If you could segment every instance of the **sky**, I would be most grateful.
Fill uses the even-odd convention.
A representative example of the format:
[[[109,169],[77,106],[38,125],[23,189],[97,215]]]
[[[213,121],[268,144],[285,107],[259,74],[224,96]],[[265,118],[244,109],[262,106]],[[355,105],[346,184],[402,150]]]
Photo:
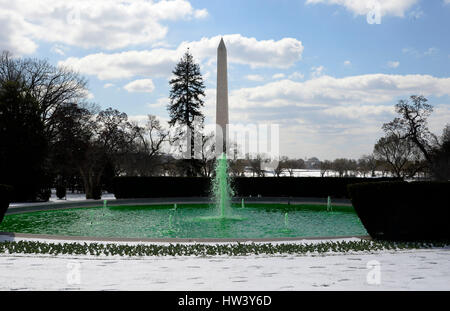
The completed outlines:
[[[172,70],[188,48],[200,65],[206,88],[204,113],[208,124],[215,123],[216,51],[220,38],[224,38],[228,53],[230,122],[234,124],[278,124],[280,129],[280,153],[295,158],[317,157],[322,160],[340,158],[356,158],[371,153],[377,140],[383,136],[382,125],[395,117],[395,103],[412,95],[424,95],[435,108],[429,122],[430,129],[439,136],[450,118],[450,0],[174,0],[160,1],[138,0],[0,0],[0,50],[8,50],[16,57],[44,58],[54,65],[70,67],[89,79],[89,101],[97,103],[104,109],[111,107],[127,113],[130,119],[142,124],[150,113],[168,122],[167,108]]]

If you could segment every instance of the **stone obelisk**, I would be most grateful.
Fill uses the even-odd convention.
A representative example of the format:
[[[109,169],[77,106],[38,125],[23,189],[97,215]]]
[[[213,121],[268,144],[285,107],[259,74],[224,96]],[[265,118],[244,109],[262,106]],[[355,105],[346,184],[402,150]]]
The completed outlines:
[[[217,81],[216,104],[216,154],[220,155],[227,152],[226,148],[227,140],[227,124],[229,124],[228,105],[228,91],[227,68],[227,52],[225,44],[222,38],[218,47],[217,54]]]

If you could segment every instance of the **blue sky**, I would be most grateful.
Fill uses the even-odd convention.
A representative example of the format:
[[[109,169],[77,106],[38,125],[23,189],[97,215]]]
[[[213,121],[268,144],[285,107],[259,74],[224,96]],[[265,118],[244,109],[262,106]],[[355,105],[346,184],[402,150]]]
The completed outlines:
[[[430,120],[430,128],[439,135],[450,120],[450,39],[450,0],[444,0],[242,0],[94,1],[45,0],[41,1],[19,0],[13,1],[0,0],[0,24],[3,30],[0,36],[0,50],[8,49],[16,56],[47,58],[52,64],[72,67],[89,79],[90,100],[105,108],[112,107],[125,112],[136,122],[144,122],[147,114],[155,114],[164,121],[168,118],[166,109],[171,71],[188,46],[201,66],[207,88],[205,111],[208,122],[214,122],[216,71],[215,50],[222,35],[227,43],[229,62],[230,122],[242,124],[257,123],[280,123],[280,152],[291,157],[331,159],[342,157],[358,157],[372,152],[374,143],[382,134],[381,125],[395,117],[393,106],[398,100],[414,94],[424,94],[436,109]],[[379,18],[379,23],[373,23],[375,17]]]

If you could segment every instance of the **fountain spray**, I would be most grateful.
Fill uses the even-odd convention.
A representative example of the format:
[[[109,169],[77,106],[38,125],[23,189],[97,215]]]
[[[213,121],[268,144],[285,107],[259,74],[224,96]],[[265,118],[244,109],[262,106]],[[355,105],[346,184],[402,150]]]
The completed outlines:
[[[169,229],[173,228],[172,227],[172,220],[173,216],[171,215],[169,215]]]
[[[219,209],[221,219],[224,218],[230,214],[231,204],[230,204],[233,193],[229,182],[228,173],[228,166],[227,159],[225,153],[221,153],[223,154],[217,159],[215,171],[215,176],[213,182],[213,191],[216,205]]]

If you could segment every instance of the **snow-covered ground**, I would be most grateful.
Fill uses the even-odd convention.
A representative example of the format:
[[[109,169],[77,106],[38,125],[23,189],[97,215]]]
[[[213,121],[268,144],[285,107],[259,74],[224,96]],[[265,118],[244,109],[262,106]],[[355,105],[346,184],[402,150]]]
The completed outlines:
[[[46,205],[54,203],[75,202],[85,201],[89,201],[90,200],[86,200],[86,195],[83,193],[76,193],[72,194],[71,192],[67,192],[67,194],[66,199],[61,200],[56,197],[56,194],[55,189],[52,189],[51,198],[50,196],[49,202],[38,203],[32,202],[34,203],[24,203],[20,202],[16,203],[11,203],[10,206],[11,207],[36,206],[37,205]],[[114,200],[116,199],[114,195],[115,194],[105,193],[103,194],[102,195],[102,200]]]
[[[319,169],[294,169],[292,172],[292,177],[322,177],[321,174],[321,170]],[[338,172],[330,170],[324,173],[324,177],[337,177],[339,176]],[[265,171],[265,176],[268,177],[273,177],[277,175],[272,171]],[[254,175],[251,171],[250,169],[246,169],[245,173],[243,174],[247,177],[251,177]],[[279,175],[282,176],[286,176],[286,177],[290,176],[289,171],[285,170]],[[381,177],[383,176],[383,172],[379,171],[375,172],[376,177]],[[363,174],[358,173],[354,176],[357,177],[364,177]],[[370,174],[365,174],[367,178],[371,177]],[[388,177],[392,177],[390,176],[385,176]]]
[[[450,248],[435,249],[365,252],[346,254],[268,256],[262,255],[227,257],[229,256],[187,257],[148,257],[68,256],[0,254],[0,290],[185,290],[236,290],[240,291],[289,290],[450,290]],[[0,240],[37,240],[50,243],[76,242],[70,241],[11,237],[3,236]],[[68,195],[68,201],[84,201],[84,195]],[[288,243],[318,243],[326,240],[302,240]],[[103,199],[112,200],[114,195],[103,195]],[[116,242],[120,244],[135,244],[143,242]],[[53,194],[51,201],[55,203],[60,202]],[[358,238],[343,239],[354,240]]]
[[[366,252],[346,254],[269,256],[263,255],[229,257],[225,256],[191,257],[143,257],[125,258],[117,257],[26,255],[0,255],[0,290],[179,290],[183,291],[202,290],[236,290],[240,291],[291,290],[450,290],[450,249],[425,249],[421,250]],[[319,241],[308,241],[314,243]]]

